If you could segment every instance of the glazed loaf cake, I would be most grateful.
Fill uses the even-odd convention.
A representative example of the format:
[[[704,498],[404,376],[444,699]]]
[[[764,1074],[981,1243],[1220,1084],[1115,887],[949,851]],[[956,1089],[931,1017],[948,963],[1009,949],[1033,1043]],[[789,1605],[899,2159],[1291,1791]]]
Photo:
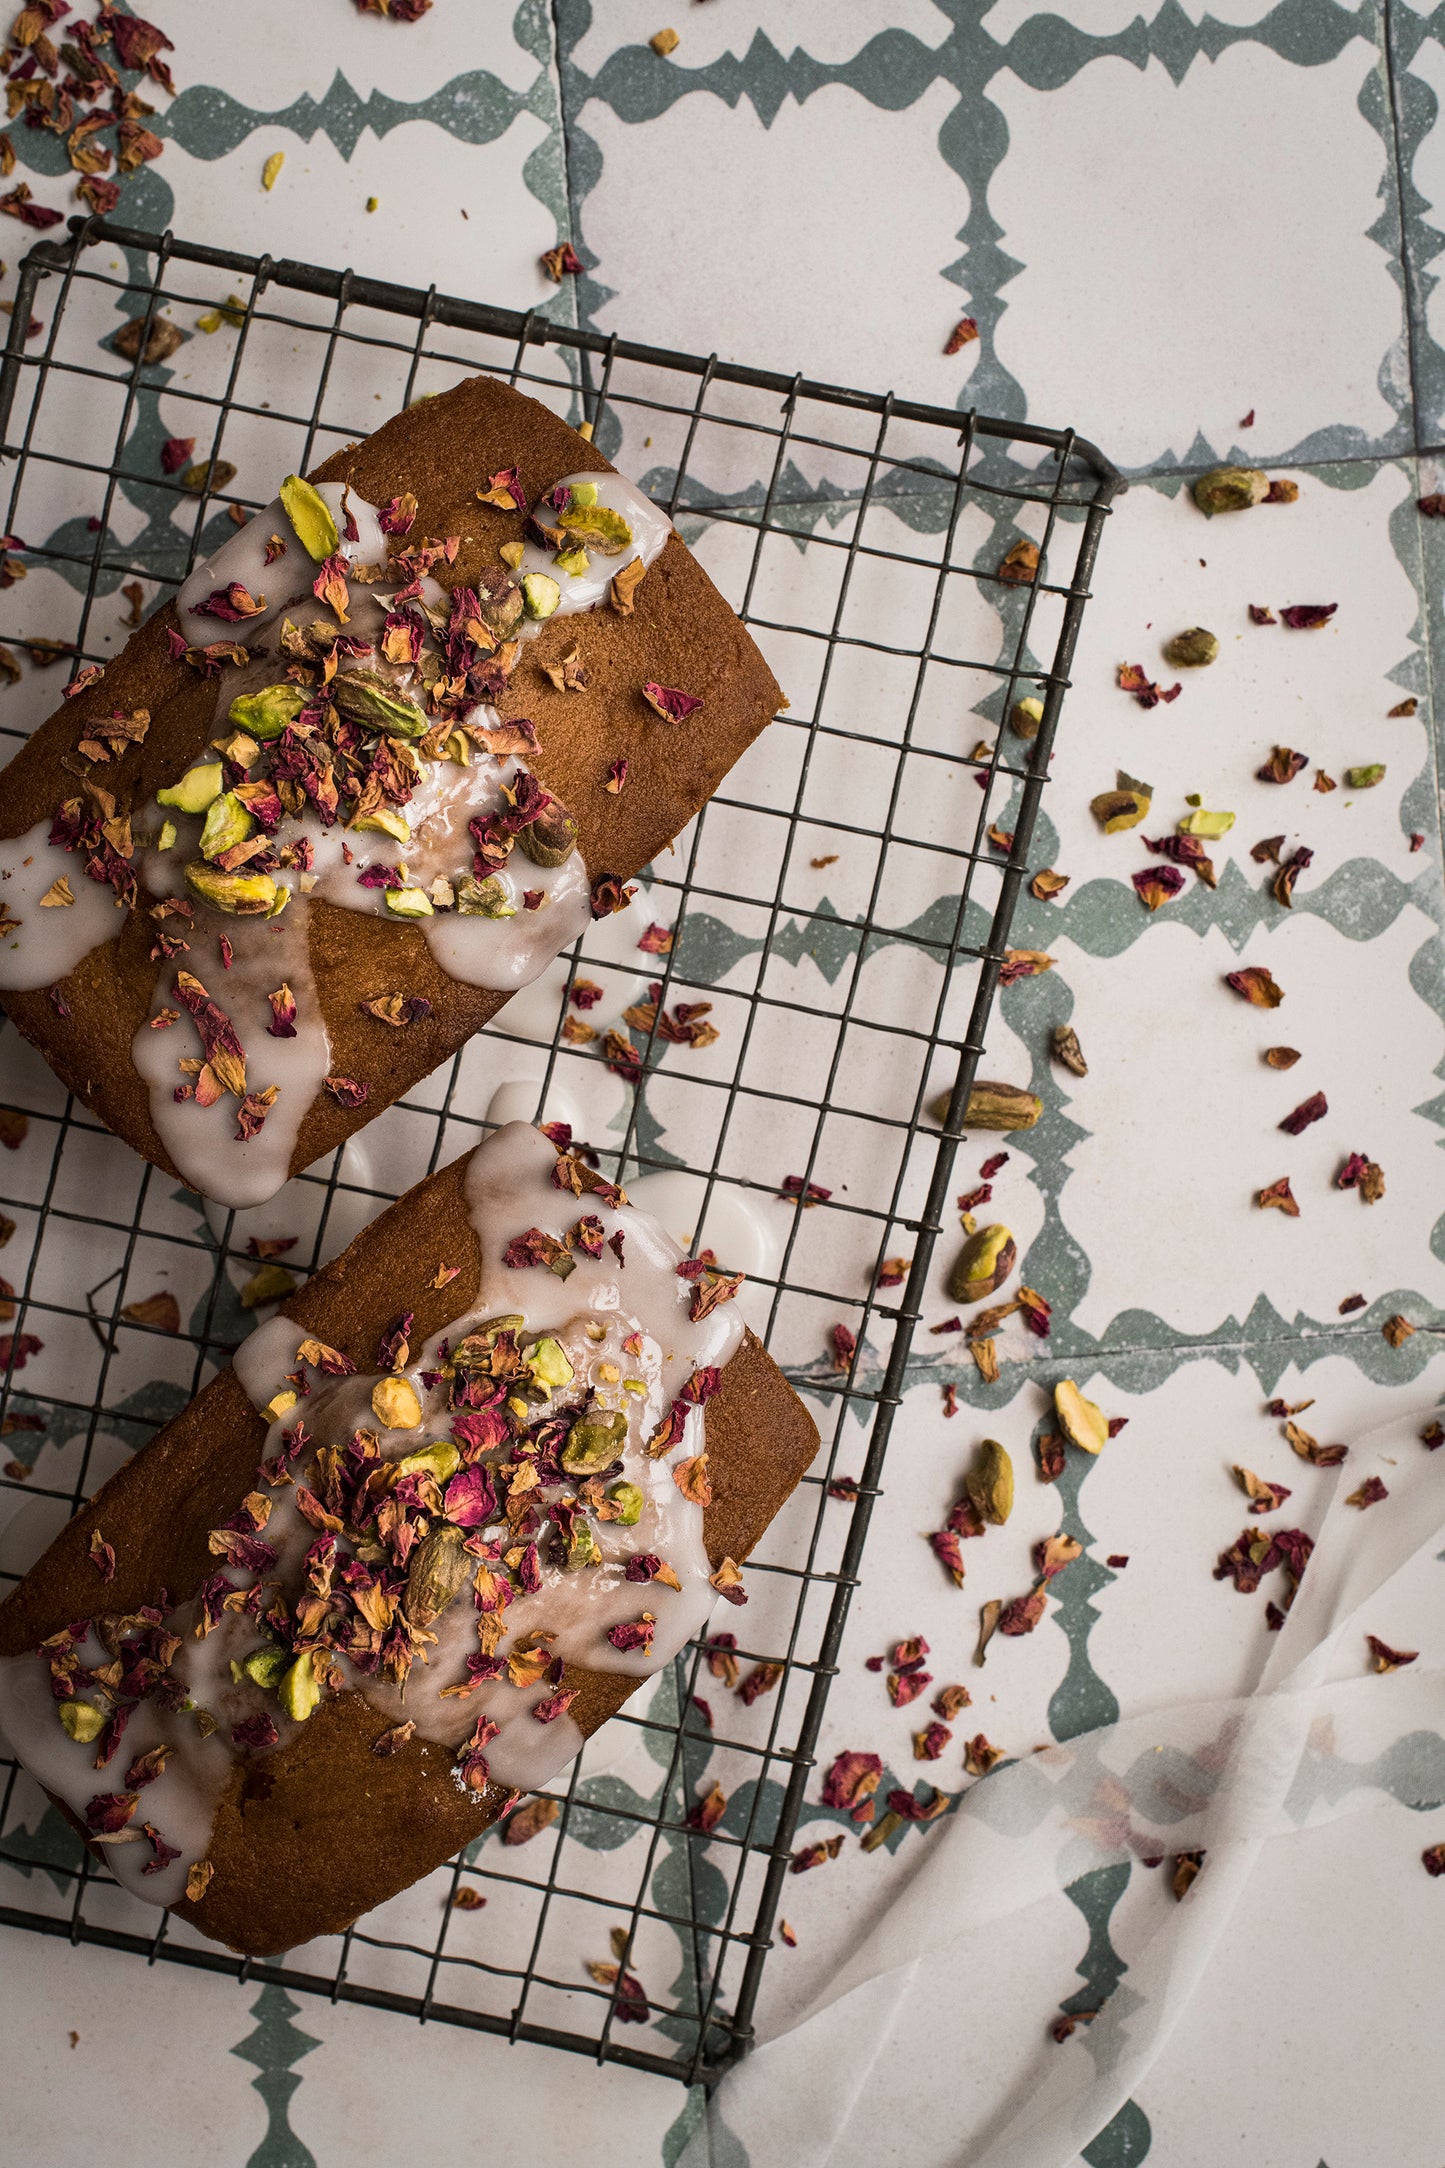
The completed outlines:
[[[481,376],[410,409],[282,494],[194,573],[103,672],[90,668],[4,773],[0,839],[0,999],[67,1086],[146,1157],[226,1204],[259,1203],[445,1060],[588,925],[626,901],[626,882],[678,833],[773,714],[782,696],[748,635],[658,509],[545,407]]]
[[[811,1461],[818,1435],[807,1412],[729,1303],[736,1281],[682,1251],[560,1140],[515,1123],[402,1198],[242,1346],[235,1360],[79,1513],[0,1609],[0,1723],[12,1747],[124,1883],[239,1951],[268,1955],[337,1930],[439,1864],[557,1772],[632,1690],[703,1628],[719,1592],[745,1595],[736,1570]]]

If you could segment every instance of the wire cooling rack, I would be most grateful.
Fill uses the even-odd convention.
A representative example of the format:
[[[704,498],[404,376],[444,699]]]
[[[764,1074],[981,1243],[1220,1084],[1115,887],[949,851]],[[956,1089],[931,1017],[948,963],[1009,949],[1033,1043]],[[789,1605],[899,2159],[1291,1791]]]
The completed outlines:
[[[776,1682],[755,1700],[730,1690],[730,1651],[689,1649],[578,1757],[525,1849],[489,1833],[448,1867],[349,1930],[271,1963],[237,1959],[126,1896],[8,1761],[0,1851],[1,1923],[710,2082],[750,2045],[757,1997],[952,1177],[999,975],[1028,965],[1007,947],[1096,551],[1119,475],[1078,437],[642,346],[452,297],[81,220],[24,259],[0,375],[0,451],[7,487],[0,734],[19,740],[54,705],[61,661],[99,660],[276,486],[405,404],[484,368],[562,412],[665,506],[766,650],[792,702],[644,882],[644,895],[452,1062],[261,1214],[212,1214],[107,1135],[8,1030],[0,1040],[6,1283],[0,1563],[8,1587],[72,1511],[215,1371],[250,1322],[241,1301],[253,1233],[295,1233],[287,1264],[314,1270],[395,1194],[511,1115],[576,1114],[604,1164],[697,1244],[749,1251],[748,1315],[819,1415],[823,1451],[749,1570],[750,1608],[727,1613],[742,1676],[776,1665]],[[700,1050],[667,1037],[669,1005],[708,1000],[717,1040]],[[1027,745],[1003,720],[1021,696],[1043,701],[1038,735]],[[665,954],[635,947],[650,922],[672,931]],[[699,1803],[722,1778],[728,1806],[715,1824]],[[183,464],[161,446],[193,438]]]

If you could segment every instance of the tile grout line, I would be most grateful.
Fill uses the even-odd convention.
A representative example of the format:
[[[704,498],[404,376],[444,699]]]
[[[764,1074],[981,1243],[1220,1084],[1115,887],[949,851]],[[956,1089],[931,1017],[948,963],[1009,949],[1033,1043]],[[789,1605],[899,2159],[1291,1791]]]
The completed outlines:
[[[1421,399],[1416,342],[1417,294],[1412,258],[1406,227],[1406,192],[1408,179],[1405,168],[1399,88],[1395,59],[1395,38],[1393,0],[1381,0],[1381,51],[1389,116],[1391,161],[1394,178],[1408,378],[1411,407],[1411,439],[1416,460],[1423,456]]]

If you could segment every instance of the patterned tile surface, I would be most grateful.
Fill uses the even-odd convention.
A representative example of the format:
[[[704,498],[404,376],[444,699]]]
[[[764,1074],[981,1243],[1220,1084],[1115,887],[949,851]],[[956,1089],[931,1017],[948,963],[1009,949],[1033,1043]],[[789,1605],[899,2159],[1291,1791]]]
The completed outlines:
[[[649,48],[666,15],[649,0],[526,0],[513,12],[442,0],[416,25],[359,17],[347,0],[253,0],[242,39],[224,0],[152,1],[174,43],[175,100],[154,93],[162,154],[123,181],[120,216],[219,245],[350,266],[659,343],[1018,419],[1078,424],[1135,476],[1111,519],[1036,845],[1070,881],[1059,901],[1023,900],[1014,939],[1055,959],[1000,1000],[985,1068],[1042,1094],[1044,1120],[1009,1144],[992,1199],[1055,1314],[1050,1342],[1004,1327],[999,1381],[983,1384],[958,1333],[921,1337],[818,1756],[866,1746],[899,1782],[962,1789],[961,1735],[919,1772],[914,1711],[892,1708],[864,1659],[922,1632],[938,1677],[971,1681],[979,1728],[1014,1756],[1169,1701],[1248,1691],[1262,1664],[1262,1610],[1209,1573],[1245,1518],[1234,1463],[1290,1488],[1289,1524],[1315,1529],[1343,1475],[1298,1458],[1264,1401],[1302,1399],[1327,1443],[1431,1406],[1445,1382],[1445,1229],[1438,1178],[1445,1030],[1436,676],[1445,589],[1445,531],[1415,501],[1445,487],[1445,330],[1437,269],[1445,226],[1445,16],[1334,0],[895,0],[870,12],[807,0],[676,0],[674,54]],[[148,2037],[188,2043],[165,2082],[166,2121],[226,2168],[391,2160],[411,2142],[471,2143],[484,2100],[488,2142],[529,2158],[672,2163],[764,2164],[667,2080],[399,2019],[12,1935],[0,2006],[29,2076],[11,2111],[25,2159],[80,2162],[156,2101],[118,2008],[143,2001]],[[1425,2164],[1445,2102],[1418,2027],[1440,1966],[1420,1848],[1445,1836],[1438,1806],[1389,1802],[1297,1845],[1267,1901],[1296,1920],[1287,2011],[1247,1936],[1223,1946],[1182,2033],[1083,2156],[1097,2168],[1219,2160],[1247,2125],[1263,2168],[1392,2158]],[[806,633],[763,636],[795,707],[842,732],[823,771],[795,776],[782,727],[684,850],[716,897],[689,929],[687,963],[739,1032],[763,937],[737,868],[771,894],[779,845],[745,801],[802,794],[803,840],[835,866],[790,865],[771,990],[828,1014],[856,976],[874,1039],[855,1048],[859,1092],[920,1088],[884,1031],[941,997],[937,971],[897,945],[863,961],[854,931],[878,868],[838,827],[890,775],[909,693],[886,659],[855,648],[823,683]],[[749,525],[771,479],[745,429],[705,429],[689,467],[737,516],[682,524],[722,587],[763,614],[826,631],[839,604],[839,545],[854,534],[919,565],[868,559],[843,629],[911,623],[942,550],[946,510],[921,482],[858,515],[868,435],[842,419],[827,446],[798,442],[773,487],[795,532],[755,555]],[[37,1488],[6,1490],[0,1568],[21,1570],[62,1510],[46,1493],[101,1480],[192,1388],[189,1352],[131,1329],[103,1363],[93,1334],[55,1309],[23,1385],[48,1428],[16,1435]],[[82,1227],[96,1283],[123,1263],[127,1229],[142,1228],[121,1298],[185,1281],[202,1227],[113,1140],[83,1125],[68,1140],[34,1297],[59,1303]],[[946,905],[926,845],[976,818],[967,772],[928,764],[998,726],[1000,698],[985,676],[931,674],[921,696],[890,884],[900,928]],[[762,2034],[786,2025],[916,1866],[931,1831],[910,1828],[786,1886],[798,1947],[774,1950],[758,2017]],[[1124,1886],[1091,1880],[1058,1906],[1057,1960],[1028,1979],[1026,2030],[1129,1974]],[[1007,1444],[1022,1474],[1014,1519],[971,1548],[965,1595],[923,1549],[985,1429]],[[827,1326],[861,1311],[877,1229],[836,1211],[803,1224],[798,1268],[828,1275],[838,1301],[792,1320],[788,1360],[817,1384]],[[637,1733],[597,1757],[575,1870],[594,1894],[622,1889],[636,1854],[603,1811],[660,1784]],[[28,1259],[61,1096],[7,1032],[2,1087],[32,1128],[3,1171]],[[1033,1545],[1061,1528],[1084,1544],[1038,1631],[971,1665],[979,1604],[1028,1586]],[[1064,1370],[1129,1427],[1053,1487],[1028,1472]],[[1195,801],[1236,816],[1200,879],[1150,913],[1131,883]],[[885,1166],[865,1123],[834,1118],[819,1147],[854,1204],[917,1200],[918,1168]],[[1223,458],[1265,461],[1299,482],[1300,500],[1206,523],[1187,481]],[[705,1063],[649,1086],[650,1140],[682,1163],[712,1152]],[[498,1087],[541,1074],[530,1048],[500,1034],[469,1052],[446,1136],[460,1150]],[[405,362],[382,351],[332,386],[327,430],[362,430],[404,395]],[[341,1244],[418,1146],[399,1120],[354,1146]],[[146,427],[159,443],[229,366],[225,338],[190,338]],[[563,2023],[602,1931],[582,1900],[557,1907],[546,1954]],[[66,633],[77,597],[39,569],[0,599],[8,636]],[[838,1557],[849,1507],[811,1495],[782,1518],[766,1555]],[[622,409],[618,461],[665,495],[681,443],[642,408]],[[74,208],[60,145],[11,116],[17,169],[43,204]],[[30,1800],[33,1868],[5,1889],[62,1913],[64,1838]],[[557,1087],[600,1132],[619,1122],[623,1088],[577,1061]],[[1103,835],[1087,807],[1123,771],[1153,787],[1141,827]],[[1382,1629],[1429,1652],[1439,1588],[1417,1570]],[[28,666],[0,695],[0,729],[20,734],[48,709],[58,678]],[[803,1021],[756,1058],[806,1100],[818,1059]],[[515,1923],[494,1909],[457,1916],[459,1953],[504,1962]],[[735,1170],[778,1154],[790,1115],[762,1112],[727,1142]],[[1002,621],[978,590],[949,632],[968,657],[998,653]],[[429,1941],[447,1875],[386,1907],[399,1937]],[[1200,623],[1222,642],[1208,671],[1169,672],[1161,643]],[[134,490],[110,514],[120,540],[160,547],[164,513]],[[759,1810],[741,1753],[704,1761],[732,1796],[723,1838]],[[660,2001],[680,1960],[672,1931],[656,1922],[636,1964]],[[1287,995],[1278,1011],[1246,1006],[1223,982],[1242,965],[1267,965]],[[257,423],[239,455],[267,472],[301,454],[283,423]],[[1248,606],[1338,603],[1321,631],[1252,624]],[[1286,909],[1255,844],[1314,853]],[[1147,711],[1115,682],[1125,660],[1184,690]],[[1352,1151],[1384,1167],[1378,1204],[1334,1186]],[[1082,1079],[1049,1060],[1050,1032],[1072,1022],[1089,1061]],[[396,1953],[356,1951],[352,1978],[408,1986]],[[852,1830],[812,1787],[799,1842]],[[559,289],[536,259],[568,237],[587,268]],[[24,519],[45,534],[94,507],[41,496]],[[953,548],[992,563],[998,532],[975,510]],[[63,1406],[100,1392],[110,1415],[93,1445]],[[626,947],[607,959],[620,1008],[644,984]],[[1300,1217],[1257,1209],[1254,1193],[1288,1173]],[[1280,743],[1309,756],[1283,787],[1256,773]],[[1330,1112],[1297,1137],[1276,1125],[1315,1090]],[[864,1434],[846,1423],[831,1472],[860,1473]],[[948,1318],[946,1241],[923,1324]],[[120,593],[101,602],[101,637],[122,638]],[[979,337],[948,358],[944,339],[966,314]],[[1396,1349],[1380,1328],[1399,1313],[1421,1329]],[[994,1140],[972,1140],[959,1161],[964,1185]],[[748,1632],[776,1628],[763,1580]],[[1260,1058],[1283,1042],[1302,1057],[1287,1073]]]

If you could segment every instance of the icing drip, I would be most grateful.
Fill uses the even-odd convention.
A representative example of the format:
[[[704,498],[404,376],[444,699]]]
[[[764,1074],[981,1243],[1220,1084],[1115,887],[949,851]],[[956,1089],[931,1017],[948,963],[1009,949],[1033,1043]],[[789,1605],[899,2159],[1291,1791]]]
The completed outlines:
[[[491,1780],[521,1790],[546,1785],[580,1748],[583,1736],[565,1709],[543,1722],[534,1712],[556,1697],[562,1665],[649,1678],[703,1627],[713,1604],[701,1509],[673,1480],[676,1467],[705,1451],[705,1407],[678,1401],[688,1380],[731,1359],[744,1329],[731,1303],[694,1322],[692,1287],[677,1275],[683,1252],[654,1220],[603,1193],[556,1186],[557,1153],[540,1133],[514,1122],[478,1147],[467,1164],[466,1195],[482,1258],[476,1306],[392,1372],[315,1379],[309,1394],[271,1425],[265,1457],[284,1455],[299,1414],[308,1437],[291,1466],[297,1484],[274,1486],[262,1533],[276,1560],[254,1570],[228,1564],[215,1585],[241,1597],[258,1579],[281,1590],[293,1616],[319,1538],[297,1504],[297,1485],[312,1485],[316,1449],[345,1449],[358,1431],[379,1437],[379,1456],[365,1468],[441,1450],[466,1428],[450,1401],[470,1372],[441,1375],[443,1363],[491,1321],[524,1317],[515,1344],[524,1352],[555,1344],[548,1371],[566,1382],[534,1388],[518,1422],[614,1416],[612,1458],[593,1480],[553,1470],[530,1490],[515,1475],[528,1467],[521,1434],[463,1464],[487,1471],[498,1492],[488,1518],[452,1522],[467,1533],[466,1578],[431,1620],[403,1681],[332,1654],[341,1687],[359,1692],[376,1712],[378,1732],[410,1721],[420,1736],[464,1752],[481,1725]],[[110,1864],[135,1894],[168,1904],[183,1892],[187,1867],[204,1855],[217,1798],[246,1747],[232,1743],[232,1727],[269,1717],[283,1743],[298,1727],[274,1693],[230,1670],[270,1642],[257,1619],[235,1608],[199,1638],[200,1599],[192,1599],[163,1622],[182,1641],[169,1666],[188,1700],[217,1720],[214,1735],[200,1739],[193,1711],[141,1702],[107,1771],[62,1728],[42,1655],[0,1663],[0,1717],[22,1762],[80,1816],[98,1791],[118,1790],[131,1756],[157,1743],[174,1749],[161,1778],[142,1790],[134,1821],[149,1820],[181,1856],[155,1875],[142,1872],[153,1851],[147,1843],[111,1845]],[[236,1354],[236,1374],[258,1409],[287,1388],[305,1344],[297,1327],[280,1317],[258,1329]],[[518,1237],[538,1228],[562,1244],[584,1213],[600,1221],[605,1244],[596,1259],[573,1244],[574,1267],[564,1280],[541,1264],[509,1268],[504,1256]],[[540,1644],[557,1676],[493,1677],[459,1695],[478,1657],[506,1660]],[[372,1394],[388,1379],[410,1385],[418,1420],[405,1429],[381,1427]],[[331,1565],[333,1587],[351,1586],[360,1559],[384,1563],[373,1531],[369,1541],[341,1535]],[[630,1524],[595,1509],[621,1483],[636,1487],[637,1518]],[[512,1595],[489,1639],[483,1585],[505,1584]],[[681,1585],[628,1577],[628,1561],[663,1561]],[[649,1647],[618,1648],[610,1632],[625,1640],[645,1612],[656,1621]],[[680,1416],[677,1441],[656,1459],[646,1449],[671,1412]],[[568,1520],[584,1528],[586,1563],[564,1563]],[[104,1660],[94,1635],[77,1652],[84,1665]],[[523,1517],[509,1520],[500,1495],[510,1483]],[[605,1242],[622,1235],[623,1265]]]
[[[33,990],[53,984],[74,969],[88,953],[119,935],[123,921],[116,916],[117,900],[111,885],[90,880],[75,854],[49,843],[51,823],[47,818],[14,840],[0,841],[0,990]],[[66,883],[74,902],[43,905],[41,900],[61,879]]]
[[[348,590],[341,638],[312,587],[321,573],[278,498],[189,576],[176,599],[181,632],[191,645],[244,644],[255,658],[240,670],[228,662],[218,683],[215,742],[169,790],[200,810],[158,805],[137,862],[143,911],[179,905],[158,919],[160,968],[149,1019],[133,1040],[132,1062],[149,1087],[151,1120],[173,1165],[200,1192],[234,1208],[266,1202],[285,1183],[305,1115],[331,1074],[332,1057],[310,961],[309,919],[314,901],[419,925],[439,966],[452,980],[509,994],[537,980],[589,924],[589,873],[575,845],[558,865],[540,865],[529,840],[564,813],[524,767],[532,726],[509,726],[467,691],[504,634],[465,619],[424,566],[445,554],[436,544],[396,563],[415,575],[403,589],[359,580]],[[0,987],[50,985],[115,932],[110,885],[87,878],[85,850],[51,848],[45,823],[0,851],[0,892],[13,887],[10,939],[0,929]],[[521,571],[554,566],[562,616],[599,605],[614,574],[635,559],[650,565],[672,529],[665,515],[622,478],[570,476],[557,490],[590,484],[595,502],[628,520],[633,541],[611,557],[593,549],[587,570],[570,575],[528,543]],[[263,1096],[241,1108],[242,1092],[190,1081],[209,1052],[185,1007],[184,971],[232,1028],[244,1055],[244,1091]],[[330,482],[316,490],[342,530],[348,513],[358,533],[337,548],[345,569],[387,566],[388,542],[375,507]],[[233,708],[274,688],[292,691],[309,718],[278,715],[232,759],[215,748],[237,740]],[[499,627],[520,602],[502,572],[499,585],[471,601]],[[38,898],[63,874],[76,901],[41,911]],[[295,1003],[278,1035],[269,997],[288,987]],[[395,648],[399,619],[413,626],[421,646]],[[230,808],[233,824],[217,836],[206,816]],[[493,840],[484,856],[471,825],[481,820]],[[202,611],[211,596],[228,596],[221,617]],[[531,636],[541,625],[524,619],[508,637]],[[333,780],[329,807],[317,798],[318,780]],[[238,602],[262,608],[232,620]],[[391,612],[393,652],[382,651]],[[317,716],[335,733],[317,740]],[[339,1081],[343,1096],[366,1078]]]
[[[312,585],[319,568],[301,542],[278,497],[191,571],[176,595],[179,630],[190,645],[200,646],[233,635],[251,645],[299,603],[313,601]],[[386,564],[388,549],[373,506],[348,489],[344,493],[358,529],[357,541],[339,541],[339,552],[349,564]],[[254,601],[265,601],[264,611],[237,624],[200,613],[198,607],[214,592],[236,582],[243,586]],[[343,484],[322,482],[316,488],[341,528],[343,521]],[[283,554],[266,563],[266,552],[271,536],[279,536],[286,546]]]

